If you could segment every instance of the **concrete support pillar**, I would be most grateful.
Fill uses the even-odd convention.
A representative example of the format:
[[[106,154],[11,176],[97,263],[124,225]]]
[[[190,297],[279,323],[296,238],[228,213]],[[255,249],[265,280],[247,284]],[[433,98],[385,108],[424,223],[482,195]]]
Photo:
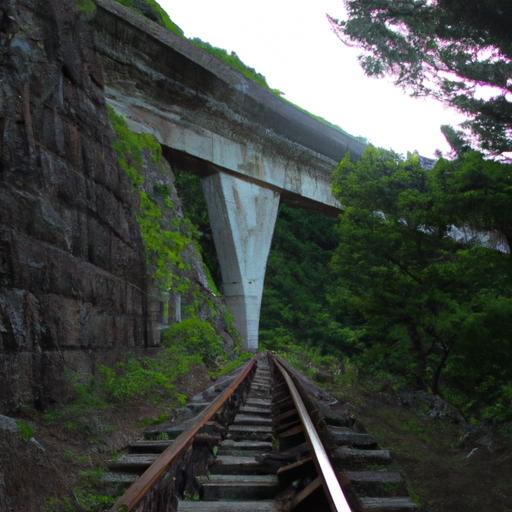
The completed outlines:
[[[243,349],[253,352],[258,349],[258,339],[259,319],[266,265],[277,215],[280,195],[276,192],[247,182],[227,174],[218,173],[202,179],[202,183],[214,239],[223,279],[222,292],[226,300],[228,309],[234,316],[235,325],[241,334],[243,342]]]

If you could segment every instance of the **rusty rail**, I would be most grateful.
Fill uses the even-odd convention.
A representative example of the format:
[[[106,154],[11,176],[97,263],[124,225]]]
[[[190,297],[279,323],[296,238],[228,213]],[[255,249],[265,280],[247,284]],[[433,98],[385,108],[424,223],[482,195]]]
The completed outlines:
[[[138,480],[133,483],[108,512],[115,512],[124,506],[123,511],[130,512],[137,506],[151,487],[168,467],[182,452],[192,442],[195,435],[205,424],[223,405],[226,401],[247,376],[253,367],[258,357],[259,356],[255,355],[237,379],[195,418],[192,424],[174,440],[174,441],[155,461],[141,476]]]
[[[315,463],[325,491],[333,512],[352,512],[349,506],[329,459],[298,390],[288,373],[279,363],[276,359],[272,358],[275,365],[278,368],[286,382],[303,426],[304,434],[309,445],[311,455]]]

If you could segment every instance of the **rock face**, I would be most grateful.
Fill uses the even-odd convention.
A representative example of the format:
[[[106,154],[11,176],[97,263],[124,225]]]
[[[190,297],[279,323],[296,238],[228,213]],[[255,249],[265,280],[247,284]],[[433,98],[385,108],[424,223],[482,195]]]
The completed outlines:
[[[228,352],[234,342],[227,332],[221,303],[210,290],[200,256],[192,244],[185,249],[182,259],[185,264],[180,276],[191,284],[184,297],[171,295],[160,301],[158,287],[151,278],[136,213],[139,208],[140,195],[133,192],[127,174],[117,165],[118,156],[112,146],[115,133],[107,117],[102,66],[96,54],[91,26],[87,18],[96,7],[87,0],[0,0],[0,413],[16,409],[23,402],[41,409],[65,397],[67,390],[64,373],[65,367],[84,376],[93,375],[97,363],[111,365],[120,360],[127,351],[136,352],[159,347],[162,328],[180,318],[180,308],[192,304],[202,320],[208,318],[221,334]],[[169,187],[177,216],[183,215],[169,166],[167,176],[162,177],[146,158],[143,171],[148,195],[154,195],[154,184]]]
[[[92,35],[86,17],[77,10],[73,0],[0,0],[0,411],[11,409],[21,401],[33,401],[36,407],[60,398],[64,365],[84,373],[91,372],[95,362],[112,360],[119,351],[147,346],[156,342],[149,338],[144,251],[134,211],[137,207],[137,196],[132,195],[127,177],[117,168],[117,157],[111,146],[113,131],[106,117],[102,70],[94,50]]]

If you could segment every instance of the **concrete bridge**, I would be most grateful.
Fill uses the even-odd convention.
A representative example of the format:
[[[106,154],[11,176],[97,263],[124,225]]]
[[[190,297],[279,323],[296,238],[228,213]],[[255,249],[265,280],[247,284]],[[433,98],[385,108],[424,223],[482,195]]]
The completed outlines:
[[[164,154],[175,167],[198,174],[202,182],[223,280],[222,291],[243,340],[245,350],[257,350],[259,318],[266,264],[280,200],[336,217],[340,206],[331,194],[330,174],[348,150],[355,159],[362,155],[365,144],[321,123],[283,101],[205,51],[112,0],[95,0],[98,9],[94,22],[96,46],[104,67],[107,101],[126,118],[132,130],[139,133],[152,133],[164,149]]]

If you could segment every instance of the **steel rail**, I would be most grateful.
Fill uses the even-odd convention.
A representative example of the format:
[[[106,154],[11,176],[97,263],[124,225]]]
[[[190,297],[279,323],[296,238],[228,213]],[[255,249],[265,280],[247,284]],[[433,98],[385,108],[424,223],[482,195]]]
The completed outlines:
[[[310,452],[316,466],[328,499],[334,512],[353,512],[350,508],[325,450],[297,388],[286,370],[273,358],[274,363],[280,371],[286,382],[303,426],[305,436],[310,448]]]
[[[247,366],[234,382],[227,388],[200,413],[196,417],[191,425],[174,440],[173,442],[135,482],[130,486],[109,511],[114,512],[125,505],[123,511],[130,512],[137,506],[151,487],[167,468],[190,443],[195,435],[199,430],[220,408],[244,380],[256,362],[258,355],[255,354]]]

